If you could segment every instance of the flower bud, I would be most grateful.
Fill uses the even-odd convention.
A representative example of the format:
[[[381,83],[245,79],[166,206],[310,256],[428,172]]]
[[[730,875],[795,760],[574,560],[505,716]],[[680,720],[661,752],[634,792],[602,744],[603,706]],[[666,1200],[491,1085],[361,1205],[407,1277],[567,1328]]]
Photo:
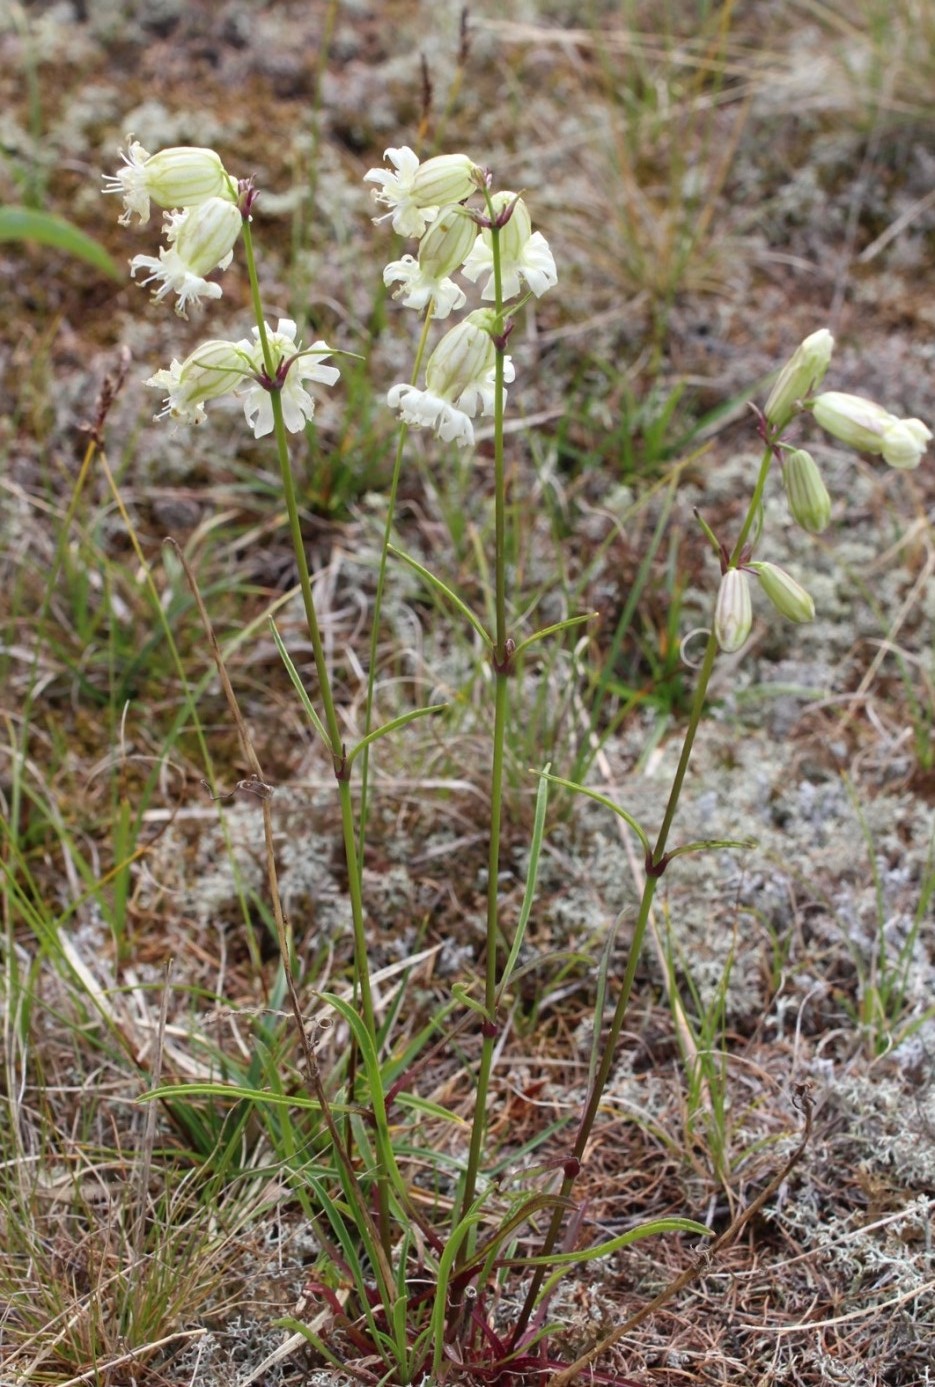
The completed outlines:
[[[882,457],[892,467],[902,469],[914,469],[919,465],[928,442],[932,437],[932,433],[922,421],[914,419],[897,420],[884,430],[882,441]]]
[[[816,463],[810,454],[803,450],[794,450],[783,455],[782,475],[790,510],[795,522],[809,533],[820,534],[828,525],[831,512],[831,500]]]
[[[722,576],[715,611],[715,634],[720,648],[727,653],[735,652],[744,644],[750,632],[752,624],[752,606],[748,580],[745,572],[737,568],[730,568]]]
[[[797,623],[811,622],[816,614],[813,599],[789,574],[779,567],[769,562],[752,562],[749,567],[755,571],[766,595],[773,605],[783,616]]]
[[[236,200],[236,186],[214,150],[198,147],[173,147],[151,155],[135,140],[122,157],[126,166],[113,175],[106,175],[104,191],[118,193],[123,197],[125,211],[119,219],[121,224],[129,224],[132,214],[136,213],[143,222],[150,218],[150,199],[162,208],[188,207],[197,205],[212,197],[220,197],[232,202]]]
[[[805,399],[822,381],[830,363],[834,342],[832,334],[825,328],[813,333],[802,342],[782,369],[773,386],[764,410],[765,417],[777,432],[783,429],[796,412],[797,403]]]
[[[820,426],[832,435],[855,449],[877,455],[882,452],[884,431],[897,422],[896,418],[881,406],[862,397],[841,392],[825,392],[815,399],[812,406],[815,419]]]

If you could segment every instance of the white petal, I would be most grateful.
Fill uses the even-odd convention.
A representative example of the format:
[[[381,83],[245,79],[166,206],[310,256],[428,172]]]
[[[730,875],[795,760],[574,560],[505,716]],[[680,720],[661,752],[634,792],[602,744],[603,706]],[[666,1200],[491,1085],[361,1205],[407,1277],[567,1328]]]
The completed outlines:
[[[539,297],[557,283],[557,273],[553,255],[545,238],[540,232],[534,232],[526,244],[521,257],[520,271],[528,286],[535,296]]]
[[[315,407],[314,399],[303,389],[291,370],[281,392],[284,425],[289,432],[297,433],[303,430],[306,422],[313,418]]]
[[[419,389],[407,383],[401,383],[390,388],[387,395],[387,402],[393,409],[398,409],[400,418],[412,427],[430,427],[445,441],[455,441],[462,446],[472,446],[474,441],[473,426],[468,415],[434,392]]]
[[[253,429],[255,437],[259,438],[269,434],[273,431],[274,424],[272,407],[269,392],[258,385],[251,388],[244,397],[244,412],[247,423]]]

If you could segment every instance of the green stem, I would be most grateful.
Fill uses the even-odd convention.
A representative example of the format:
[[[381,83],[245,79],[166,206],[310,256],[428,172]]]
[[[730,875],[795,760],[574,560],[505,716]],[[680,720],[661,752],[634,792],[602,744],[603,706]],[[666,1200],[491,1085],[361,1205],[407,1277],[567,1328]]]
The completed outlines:
[[[757,480],[747,512],[745,519],[731,554],[730,561],[730,566],[736,566],[741,556],[743,549],[760,508],[763,494],[773,459],[773,449],[771,445],[767,445],[761,462]]]
[[[351,790],[332,686],[315,606],[292,473],[280,390],[273,388],[270,395],[283,492],[309,635],[311,640],[319,690],[339,794],[343,838],[352,915],[355,979],[359,987],[362,1020],[371,1036],[376,1038],[377,1033],[366,941],[361,883]],[[244,241],[252,301],[267,374],[275,382],[279,362],[273,360],[263,312],[249,223],[244,221]],[[381,1237],[388,1256],[390,1247],[389,1182],[387,1171],[380,1169],[377,1179]],[[293,960],[286,959],[283,965],[291,970]]]
[[[316,612],[290,465],[280,392],[274,389],[270,394],[284,495],[293,547],[297,562],[300,584],[324,713],[339,796],[343,838],[351,906],[354,947],[355,979],[359,986],[362,1018],[369,1034],[375,1038],[377,1034],[364,924],[363,903],[351,787],[345,769],[345,759],[331,682]],[[378,1173],[378,1193],[381,1231],[385,1252],[390,1253],[388,1173],[381,1169]],[[291,968],[292,960],[285,960],[286,966]]]
[[[670,790],[661,827],[647,864],[647,871],[625,972],[601,1060],[592,1082],[571,1155],[566,1164],[566,1173],[559,1192],[563,1202],[570,1198],[588,1143],[615,1057],[627,1010],[658,881],[665,869],[666,848],[688,768],[697,731],[703,715],[707,691],[717,652],[717,641],[713,629],[709,635],[700,669],[685,738]],[[760,505],[772,459],[772,448],[767,446],[761,463],[757,480],[739,536],[731,553],[730,564],[735,565],[739,559]],[[547,1269],[539,1266],[535,1272],[512,1337],[512,1347],[516,1347],[532,1315]],[[557,1245],[565,1209],[560,1205],[555,1208],[540,1254],[548,1257]]]
[[[374,602],[369,651],[369,662],[363,736],[368,736],[372,729],[374,708],[378,642],[387,569],[388,552],[391,540],[397,496],[405,445],[408,435],[408,426],[404,422],[400,426],[388,500]],[[369,781],[370,745],[366,745],[361,757],[361,780],[358,837],[358,859],[363,862],[369,804]],[[429,304],[423,324],[410,382],[416,383],[425,352],[435,301]]]
[[[275,373],[276,364],[272,358],[260,292],[250,223],[248,219],[244,219],[242,232],[254,318],[256,323],[265,366],[268,375],[272,378]]]
[[[508,681],[511,671],[511,651],[506,632],[506,493],[504,451],[504,405],[505,401],[502,276],[498,227],[491,227],[491,237],[496,312],[501,333],[496,344],[494,418],[495,545],[495,645],[492,659],[495,683],[495,700],[491,776],[491,796],[486,925],[485,1014],[468,1157],[458,1219],[466,1218],[473,1204],[486,1134],[487,1103],[497,1030],[497,950],[499,938],[499,884],[505,736],[508,713]],[[459,1252],[458,1265],[464,1264],[472,1240],[466,1239]],[[487,192],[488,213],[493,221],[493,206]]]

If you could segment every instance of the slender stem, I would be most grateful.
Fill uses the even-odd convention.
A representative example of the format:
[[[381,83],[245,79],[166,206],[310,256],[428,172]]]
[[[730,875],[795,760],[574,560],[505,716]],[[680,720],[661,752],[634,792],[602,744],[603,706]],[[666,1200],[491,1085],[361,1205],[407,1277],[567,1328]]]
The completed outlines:
[[[505,398],[502,278],[498,227],[494,223],[491,232],[496,313],[502,330],[496,343],[494,415],[495,542],[495,645],[493,656],[495,699],[491,778],[491,796],[486,925],[485,1018],[476,1087],[470,1144],[460,1207],[460,1218],[465,1218],[473,1203],[486,1133],[487,1101],[496,1039],[497,951],[499,932],[499,876],[505,736],[508,714],[508,680],[512,669],[506,629],[506,493],[504,451],[504,404]],[[471,1240],[466,1238],[459,1252],[459,1266],[467,1256]],[[488,211],[493,211],[488,194]]]
[[[318,681],[340,800],[342,831],[347,869],[354,941],[355,979],[359,985],[362,1018],[371,1037],[377,1035],[364,924],[362,894],[351,788],[344,769],[345,761],[331,682],[316,612],[290,465],[280,392],[274,389],[270,394],[284,495]],[[389,1241],[388,1177],[384,1170],[377,1175],[381,1233],[387,1250]]]
[[[665,852],[690,760],[697,731],[703,715],[708,687],[718,649],[713,628],[709,634],[697,682],[687,729],[666,805],[663,820],[650,857],[624,976],[600,1062],[588,1095],[576,1138],[559,1193],[564,1202],[570,1197],[588,1143],[615,1057],[627,1010],[658,881],[665,868]],[[739,536],[731,553],[731,564],[737,564],[755,519],[772,461],[772,448],[767,446],[761,463],[756,483]],[[512,1347],[516,1346],[532,1315],[547,1269],[539,1266],[535,1272],[512,1337]],[[555,1208],[540,1255],[549,1256],[557,1244],[563,1220],[564,1205]]]
[[[349,784],[344,774],[344,750],[330,676],[315,606],[292,473],[280,391],[272,389],[270,395],[283,492],[309,635],[311,640],[319,690],[341,802],[345,849],[350,885],[355,951],[355,967],[360,983],[363,1018],[371,1034],[376,1034],[374,1013],[367,958],[359,873]],[[244,239],[251,294],[267,375],[274,381],[279,363],[273,360],[263,313],[249,223],[244,221]]]
[[[369,651],[369,661],[364,722],[364,737],[370,734],[373,722],[378,643],[387,568],[388,551],[392,535],[398,489],[406,440],[408,436],[408,425],[402,423],[399,431],[387,507],[374,602]],[[361,756],[361,782],[358,819],[358,858],[363,863],[369,805],[369,769],[371,748],[368,743]],[[429,305],[424,319],[410,382],[416,383],[425,352],[434,306],[433,300]]]
[[[275,373],[276,364],[272,357],[260,292],[250,222],[244,218],[242,231],[251,297],[251,303],[267,373],[271,378]]]
[[[367,952],[360,873],[351,789],[346,770],[346,761],[330,676],[316,610],[293,480],[280,390],[273,388],[270,395],[283,492],[309,635],[311,640],[319,690],[339,794],[343,837],[352,915],[355,979],[359,987],[362,1018],[370,1036],[376,1037],[377,1032]],[[249,223],[244,221],[244,239],[251,294],[267,375],[272,382],[276,380],[279,362],[273,360],[263,312]],[[390,1248],[389,1175],[382,1167],[376,1175],[381,1239],[387,1256]],[[284,965],[291,973],[293,959],[283,959]]]
[[[731,566],[735,566],[739,560],[745,544],[758,514],[763,494],[773,459],[773,450],[772,445],[767,445],[761,462],[756,484],[751,499],[743,525],[731,553]]]

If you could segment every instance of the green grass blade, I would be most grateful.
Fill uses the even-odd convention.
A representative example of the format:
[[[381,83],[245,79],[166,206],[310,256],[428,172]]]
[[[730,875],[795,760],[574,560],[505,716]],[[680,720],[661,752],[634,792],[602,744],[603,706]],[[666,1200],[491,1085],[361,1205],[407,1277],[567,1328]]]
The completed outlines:
[[[497,996],[498,1005],[502,998],[512,976],[522,945],[535,897],[538,875],[538,867],[545,827],[549,782],[547,765],[540,779],[537,794],[532,835],[530,844],[527,877],[523,899],[511,949],[502,974]]]
[[[115,262],[101,244],[58,215],[19,206],[0,207],[0,241],[31,241],[62,251],[89,264],[115,281],[124,282],[127,273]]]

